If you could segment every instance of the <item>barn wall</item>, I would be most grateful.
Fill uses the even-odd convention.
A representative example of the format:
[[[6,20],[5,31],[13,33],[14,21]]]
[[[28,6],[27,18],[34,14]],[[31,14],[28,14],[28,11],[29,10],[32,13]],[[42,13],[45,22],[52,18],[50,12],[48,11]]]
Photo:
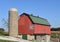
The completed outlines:
[[[34,35],[27,35],[27,39],[30,40],[35,40]]]
[[[46,42],[50,42],[50,35],[46,35]]]
[[[31,24],[32,26],[32,24],[29,18],[27,17],[29,16],[24,15],[20,16],[20,17],[18,21],[18,32],[21,34],[33,34],[33,31],[35,30],[31,30],[29,27]]]
[[[39,42],[50,42],[50,35],[36,35],[36,41]]]
[[[50,26],[41,25],[35,24],[34,25],[34,33],[37,34],[45,34],[43,33],[47,34],[50,34]]]

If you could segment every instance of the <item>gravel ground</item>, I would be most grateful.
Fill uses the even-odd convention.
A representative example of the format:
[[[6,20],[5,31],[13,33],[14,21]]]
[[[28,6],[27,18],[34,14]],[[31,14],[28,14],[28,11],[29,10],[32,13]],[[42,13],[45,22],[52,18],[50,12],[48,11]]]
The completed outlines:
[[[29,42],[31,41],[21,39],[8,36],[0,36],[0,39],[3,40],[15,41],[18,42]]]

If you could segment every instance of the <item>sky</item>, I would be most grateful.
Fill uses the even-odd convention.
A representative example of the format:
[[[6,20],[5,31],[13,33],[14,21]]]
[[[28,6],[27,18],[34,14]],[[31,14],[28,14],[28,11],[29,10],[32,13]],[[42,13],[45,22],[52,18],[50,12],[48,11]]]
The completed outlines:
[[[18,15],[21,15],[23,13],[34,14],[32,15],[37,16],[47,19],[51,26],[52,27],[60,27],[60,0],[0,0],[0,28],[4,28],[6,30],[8,28],[3,26],[5,25],[3,19],[2,21],[3,17],[7,22],[8,20],[8,12],[10,8],[16,8],[18,11]]]

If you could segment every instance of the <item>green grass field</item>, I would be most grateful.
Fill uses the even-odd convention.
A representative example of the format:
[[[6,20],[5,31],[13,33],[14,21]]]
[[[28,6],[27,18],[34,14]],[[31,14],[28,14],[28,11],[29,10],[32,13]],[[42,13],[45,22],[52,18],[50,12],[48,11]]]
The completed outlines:
[[[16,42],[14,41],[10,41],[4,40],[0,40],[0,42]]]

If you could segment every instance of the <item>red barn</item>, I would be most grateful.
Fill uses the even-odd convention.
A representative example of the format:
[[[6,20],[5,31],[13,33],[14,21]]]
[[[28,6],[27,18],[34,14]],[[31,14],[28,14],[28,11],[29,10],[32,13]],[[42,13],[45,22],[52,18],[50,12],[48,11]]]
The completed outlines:
[[[21,34],[29,34],[42,35],[50,35],[50,25],[46,19],[36,16],[25,14],[27,13],[24,13],[20,15],[18,22],[18,32]]]
[[[29,15],[25,13],[24,12],[21,16],[20,14],[20,17],[18,21],[18,32],[21,34],[50,34],[50,25],[46,19],[39,17],[31,15]]]

